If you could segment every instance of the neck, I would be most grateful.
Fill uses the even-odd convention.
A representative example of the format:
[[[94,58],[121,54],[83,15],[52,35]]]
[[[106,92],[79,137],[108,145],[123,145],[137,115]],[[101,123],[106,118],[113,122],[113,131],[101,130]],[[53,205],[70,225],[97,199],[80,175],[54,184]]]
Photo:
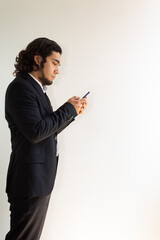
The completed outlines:
[[[43,85],[40,79],[39,80],[39,76],[38,71],[33,71],[29,73],[33,76]]]

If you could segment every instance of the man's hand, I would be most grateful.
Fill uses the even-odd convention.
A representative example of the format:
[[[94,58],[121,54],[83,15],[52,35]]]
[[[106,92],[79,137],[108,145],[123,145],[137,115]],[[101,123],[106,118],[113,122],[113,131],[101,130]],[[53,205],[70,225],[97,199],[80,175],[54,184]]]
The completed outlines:
[[[88,103],[87,104],[87,99],[85,98],[80,99],[80,98],[75,96],[71,98],[67,101],[70,103],[74,106],[78,115],[83,113],[86,108]]]

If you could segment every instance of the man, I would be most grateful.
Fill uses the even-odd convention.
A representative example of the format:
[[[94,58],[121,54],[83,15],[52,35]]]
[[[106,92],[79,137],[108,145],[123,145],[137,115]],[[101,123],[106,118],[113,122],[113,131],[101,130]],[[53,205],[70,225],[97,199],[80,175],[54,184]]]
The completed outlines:
[[[51,85],[59,71],[59,67],[61,63],[61,55],[62,51],[59,45],[55,42],[46,38],[38,38],[31,42],[26,49],[21,51],[16,59],[15,70],[16,77],[10,84],[6,92],[5,113],[6,119],[11,132],[12,151],[8,170],[6,191],[8,196],[8,200],[10,204],[11,217],[10,226],[10,230],[6,236],[6,240],[39,240],[44,222],[50,197],[53,187],[55,179],[58,161],[57,142],[57,134],[63,130],[67,125],[73,121],[75,117],[83,112],[87,105],[86,99],[80,99],[77,97],[72,97],[54,112],[46,93],[46,85]]]

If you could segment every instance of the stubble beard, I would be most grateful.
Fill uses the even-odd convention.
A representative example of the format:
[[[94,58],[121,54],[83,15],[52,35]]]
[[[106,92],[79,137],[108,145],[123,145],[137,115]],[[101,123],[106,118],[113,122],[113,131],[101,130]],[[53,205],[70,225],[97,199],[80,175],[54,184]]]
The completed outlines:
[[[41,76],[39,76],[40,82],[41,80],[42,85],[51,85],[53,82],[47,78],[45,77],[44,72],[42,67],[41,72]]]

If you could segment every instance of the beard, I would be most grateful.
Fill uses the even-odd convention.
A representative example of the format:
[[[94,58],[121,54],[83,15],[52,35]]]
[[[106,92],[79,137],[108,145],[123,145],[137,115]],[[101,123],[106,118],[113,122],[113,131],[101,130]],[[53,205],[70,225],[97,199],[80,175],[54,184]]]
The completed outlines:
[[[40,82],[41,80],[42,85],[51,85],[53,82],[47,78],[46,78],[44,74],[43,67],[40,72],[41,72],[41,76],[39,76]]]

